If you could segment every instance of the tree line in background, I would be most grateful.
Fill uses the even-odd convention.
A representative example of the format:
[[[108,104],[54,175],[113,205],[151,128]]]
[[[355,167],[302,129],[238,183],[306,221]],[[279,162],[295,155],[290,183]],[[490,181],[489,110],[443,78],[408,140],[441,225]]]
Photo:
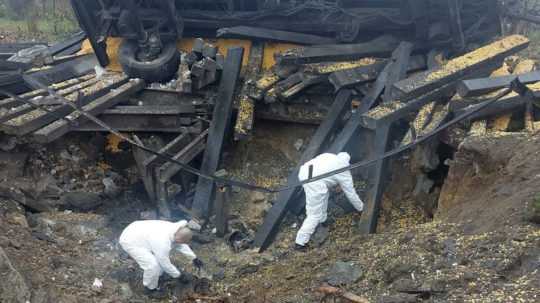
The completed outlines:
[[[26,25],[26,30],[30,33],[41,34],[50,34],[54,36],[72,32],[77,29],[77,21],[75,17],[69,0],[0,0],[1,8],[0,13],[0,17],[10,20],[17,21],[23,21]]]

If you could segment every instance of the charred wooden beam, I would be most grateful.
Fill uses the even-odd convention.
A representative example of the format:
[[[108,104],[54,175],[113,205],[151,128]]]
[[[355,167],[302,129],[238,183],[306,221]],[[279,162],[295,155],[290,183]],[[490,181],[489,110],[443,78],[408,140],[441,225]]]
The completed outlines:
[[[53,84],[48,87],[54,90],[62,90],[74,85],[78,84],[82,82],[88,81],[95,77],[94,73],[80,77],[71,79],[58,83]],[[7,98],[3,100],[0,100],[0,108],[10,108],[22,105],[24,103],[20,101],[13,98]],[[47,95],[47,91],[44,89],[38,89],[18,96],[24,99],[29,99],[35,97]]]
[[[194,116],[197,114],[205,113],[191,104],[181,104],[179,105],[145,105],[141,106],[135,105],[127,105],[116,106],[112,108],[105,110],[102,114],[117,115],[180,115],[189,117],[190,116]]]
[[[13,100],[14,103],[20,104],[21,105],[11,108],[4,108],[0,115],[0,124],[30,112],[34,111],[35,107],[18,100]],[[98,81],[94,78],[83,82],[66,88],[58,91],[57,94],[63,96],[69,100],[74,100],[78,94],[78,91],[89,87],[95,84]],[[35,104],[40,105],[58,105],[58,101],[53,97],[38,93],[38,95],[34,97],[29,100]]]
[[[375,63],[384,61],[383,59],[369,58],[362,58],[364,59],[342,62],[328,62],[307,64],[303,65],[302,69],[304,73],[308,73],[320,75],[327,75],[343,70],[347,70],[359,67],[365,66],[369,66]]]
[[[144,162],[150,154],[144,150],[143,150],[135,146],[132,150],[133,156],[140,176],[142,180],[145,187],[147,193],[151,200],[155,200],[154,180],[152,172],[146,168],[143,164]],[[140,145],[144,145],[144,144],[137,135],[133,135],[133,140]]]
[[[344,89],[339,92],[328,114],[311,139],[307,148],[303,153],[299,162],[300,165],[292,171],[287,180],[287,184],[292,184],[298,182],[298,176],[299,166],[313,158],[320,153],[335,132],[345,112],[349,109],[352,93],[350,90]],[[273,240],[285,215],[294,203],[298,201],[297,198],[300,192],[300,188],[296,188],[279,193],[276,202],[268,212],[262,224],[258,229],[255,236],[254,246],[259,248],[262,252],[269,246]]]
[[[209,134],[209,130],[207,129],[195,137],[189,144],[185,146],[177,153],[173,157],[173,159],[182,163],[188,164],[200,154],[204,151],[207,140]],[[167,182],[176,174],[182,169],[181,166],[171,162],[165,162],[159,169],[157,175],[158,179],[162,182]]]
[[[172,162],[167,162],[159,167],[157,167],[153,170],[154,174],[156,191],[156,199],[159,205],[169,205],[169,193],[168,186],[171,178],[181,170],[182,167]],[[208,134],[208,129],[195,138],[190,143],[186,145],[180,150],[175,152],[173,159],[182,163],[188,164],[203,151],[205,146],[204,141]],[[182,190],[186,193],[189,189],[189,182],[182,182]],[[185,180],[187,179],[183,178],[181,179]]]
[[[540,81],[540,70],[531,72],[519,75],[511,75],[505,76],[484,78],[478,79],[464,80],[459,83],[457,87],[457,91],[460,96],[464,98],[478,96],[483,95],[502,88],[510,86],[511,82],[518,78],[520,82],[524,84],[528,84],[535,83]]]
[[[248,64],[244,69],[244,83],[240,94],[238,111],[236,124],[234,130],[234,140],[244,140],[250,137],[254,124],[255,104],[255,100],[250,97],[256,89],[254,86],[254,81],[261,71],[264,46],[262,43],[253,43],[249,56]]]
[[[93,116],[97,115],[121,102],[126,100],[131,95],[143,89],[145,85],[144,81],[140,79],[132,79],[127,83],[113,90],[101,97],[94,100],[81,108],[80,110]],[[42,143],[49,143],[61,137],[67,133],[70,132],[72,123],[76,122],[76,124],[90,120],[87,117],[79,112],[75,112],[66,116],[65,119],[58,120],[46,126],[35,132],[33,136],[36,141]]]
[[[174,139],[158,151],[161,154],[175,154],[180,151],[180,149],[187,145],[191,140],[191,135],[186,131],[179,135]],[[145,159],[142,164],[144,168],[153,167],[158,165],[162,165],[165,161],[164,159],[155,155],[151,155]]]
[[[460,80],[468,76],[474,71],[503,60],[508,56],[517,52],[527,47],[529,43],[528,39],[522,36],[517,35],[509,36],[457,58],[451,60],[441,68],[424,72],[401,81],[393,85],[403,94],[402,103],[413,99],[452,82]]]
[[[216,217],[215,221],[216,231],[216,235],[219,237],[224,237],[228,231],[228,221],[230,204],[230,200],[231,188],[226,186],[221,186],[216,189],[216,200],[215,211]]]
[[[14,118],[2,124],[1,129],[8,134],[19,135],[27,134],[40,128],[73,112],[73,108],[69,105],[64,105],[53,106],[48,112],[40,109],[33,110],[22,115]],[[106,94],[109,90],[114,89],[124,84],[128,81],[128,78],[124,76],[114,76],[109,83],[103,82],[97,83],[82,90],[70,95],[65,98],[69,101],[75,102],[80,93],[84,94],[79,105],[79,106],[83,106],[100,97]]]
[[[405,78],[408,70],[409,65],[410,56],[413,50],[414,45],[409,42],[401,42],[400,44],[392,54],[390,62],[391,66],[387,76],[383,98],[384,102],[391,102],[397,95],[394,91],[393,84]]]
[[[437,102],[434,101],[429,103],[422,107],[411,124],[410,128],[401,142],[401,146],[409,144],[417,137],[419,132],[429,123],[432,113],[435,108]]]
[[[343,88],[351,88],[357,85],[375,80],[384,67],[389,63],[385,61],[377,62],[371,65],[357,67],[355,68],[336,71],[329,76],[329,80],[334,86],[336,90]],[[410,72],[425,69],[426,65],[426,59],[422,56],[413,56],[410,61],[408,67],[408,72]]]
[[[364,234],[374,233],[376,230],[382,197],[384,190],[387,175],[386,172],[388,159],[377,160],[376,164],[369,169],[368,176],[369,187],[363,213],[359,222],[359,231]],[[379,157],[385,153],[389,142],[390,124],[386,124],[376,129],[374,139],[374,149],[372,154],[372,158]]]
[[[303,75],[302,80],[298,83],[292,86],[285,90],[277,90],[277,96],[283,101],[288,101],[295,97],[300,93],[311,86],[325,82],[328,78],[324,75]]]
[[[524,98],[513,92],[508,95],[495,102],[470,116],[467,120],[473,121],[486,118],[492,116],[498,115],[506,113],[511,112],[518,109],[524,109],[527,102],[526,98]],[[486,104],[489,100],[453,111],[454,115],[461,115],[466,113],[470,111],[473,111]],[[535,93],[540,92],[540,81],[539,83],[530,84],[526,86]]]
[[[98,117],[100,120],[109,126],[119,131],[126,132],[151,132],[174,133],[181,133],[187,130],[190,133],[197,134],[202,131],[200,123],[194,123],[194,119],[171,115],[121,115],[104,113]],[[71,131],[82,132],[107,132],[107,130],[91,121],[72,127]]]
[[[279,64],[299,64],[314,63],[332,61],[341,61],[354,60],[369,57],[389,57],[394,49],[398,46],[399,42],[398,40],[390,36],[384,36],[365,43],[353,44],[339,44],[315,46],[293,49],[277,56],[276,59]]]
[[[235,90],[239,76],[244,52],[244,48],[230,48],[227,54],[217,99],[218,101],[214,108],[213,119],[211,123],[207,147],[204,154],[201,170],[203,173],[212,174],[217,170],[219,163],[227,129],[230,124]],[[200,216],[206,217],[210,213],[211,198],[214,187],[213,182],[203,178],[199,178],[196,189],[193,205],[194,212]]]
[[[226,28],[222,28],[217,31],[217,37],[228,38],[247,38],[253,40],[255,40],[285,42],[308,45],[329,44],[335,44],[336,40],[331,38],[314,35],[293,32],[246,26],[235,26],[237,27]]]

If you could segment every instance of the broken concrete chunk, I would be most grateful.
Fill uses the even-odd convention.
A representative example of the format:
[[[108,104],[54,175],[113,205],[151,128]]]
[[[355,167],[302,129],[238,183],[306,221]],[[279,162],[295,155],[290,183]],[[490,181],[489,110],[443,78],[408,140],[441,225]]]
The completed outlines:
[[[202,38],[198,38],[194,40],[192,51],[199,56],[203,56],[202,55],[204,48],[205,43],[203,39]]]
[[[31,293],[26,282],[23,277],[16,269],[3,249],[0,246],[0,275],[2,278],[2,283],[0,283],[0,302],[20,302],[24,303],[26,302],[30,302]]]
[[[85,211],[90,211],[95,209],[104,203],[98,193],[84,192],[70,192],[63,195],[62,199],[68,207],[72,208],[76,210]]]
[[[343,286],[355,283],[361,278],[363,273],[361,267],[353,262],[348,262],[338,261],[330,268],[325,276],[325,281],[334,286]]]
[[[214,45],[210,44],[204,44],[204,46],[202,52],[202,56],[206,58],[208,58],[215,59],[218,52],[218,48]]]

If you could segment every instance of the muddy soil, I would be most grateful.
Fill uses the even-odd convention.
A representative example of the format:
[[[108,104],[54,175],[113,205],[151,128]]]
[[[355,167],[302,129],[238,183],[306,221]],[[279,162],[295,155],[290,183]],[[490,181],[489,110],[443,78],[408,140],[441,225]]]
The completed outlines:
[[[287,217],[275,245],[262,254],[239,245],[235,251],[227,239],[217,238],[212,232],[212,223],[196,236],[192,248],[207,264],[202,272],[198,272],[177,252],[172,253],[173,262],[199,278],[187,286],[175,280],[161,281],[168,294],[167,300],[152,300],[143,293],[140,268],[118,247],[117,240],[123,228],[134,220],[155,216],[155,208],[145,195],[128,147],[101,140],[75,148],[75,143],[88,142],[88,138],[67,137],[67,141],[45,147],[22,145],[13,151],[27,153],[23,165],[5,165],[23,170],[18,173],[4,169],[3,182],[14,188],[21,177],[36,184],[46,175],[57,181],[33,192],[3,192],[0,204],[0,245],[11,265],[24,279],[9,279],[10,288],[2,288],[1,302],[18,302],[15,298],[23,298],[31,302],[319,302],[334,302],[313,291],[319,286],[330,283],[367,298],[372,302],[537,302],[540,288],[540,228],[529,220],[529,205],[535,201],[539,170],[537,149],[540,135],[508,134],[499,138],[466,138],[450,163],[449,177],[443,186],[440,206],[434,221],[425,213],[421,199],[390,186],[385,198],[381,219],[381,232],[375,235],[363,236],[357,233],[358,214],[348,214],[336,205],[331,208],[334,221],[327,230],[320,229],[308,251],[304,253],[291,250],[301,219]],[[230,177],[267,186],[276,186],[283,182],[292,164],[296,162],[314,129],[307,127],[290,128],[286,125],[259,123],[253,140],[227,151],[223,167]],[[244,234],[247,244],[275,197],[235,191],[233,195],[231,228]],[[97,193],[99,200],[91,210],[76,209],[62,198],[69,192]],[[52,208],[41,212],[22,205],[21,198]],[[112,177],[121,190],[115,193],[107,189],[101,181]],[[392,182],[404,184],[407,178],[393,173]],[[406,188],[414,188],[413,182],[409,182]],[[343,199],[337,193],[333,199]]]

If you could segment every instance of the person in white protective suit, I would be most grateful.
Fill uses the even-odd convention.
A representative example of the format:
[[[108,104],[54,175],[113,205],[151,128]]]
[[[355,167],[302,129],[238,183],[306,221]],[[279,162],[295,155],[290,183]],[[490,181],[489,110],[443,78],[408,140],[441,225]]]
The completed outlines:
[[[303,185],[306,198],[306,217],[296,237],[296,250],[305,250],[307,244],[319,224],[326,222],[327,218],[327,211],[330,188],[339,185],[346,196],[355,209],[360,212],[363,210],[363,202],[359,197],[354,187],[352,176],[350,171],[346,171],[323,179],[309,183]],[[338,154],[324,153],[309,161],[300,167],[298,176],[300,181],[306,181],[309,177],[310,166],[312,166],[312,177],[319,176],[332,171],[346,167],[350,165],[350,154],[343,152]]]
[[[177,250],[192,260],[193,263],[196,268],[200,268],[204,265],[197,257],[188,244],[191,240],[192,236],[192,232],[188,227],[188,222],[183,220],[175,223],[158,220],[143,220],[133,222],[125,228],[120,237],[119,242],[121,246],[137,263],[143,271],[143,283],[146,292],[150,295],[157,291],[159,279],[163,272],[174,278],[179,278],[182,274],[171,262],[169,256],[171,250],[174,244],[178,245]]]

